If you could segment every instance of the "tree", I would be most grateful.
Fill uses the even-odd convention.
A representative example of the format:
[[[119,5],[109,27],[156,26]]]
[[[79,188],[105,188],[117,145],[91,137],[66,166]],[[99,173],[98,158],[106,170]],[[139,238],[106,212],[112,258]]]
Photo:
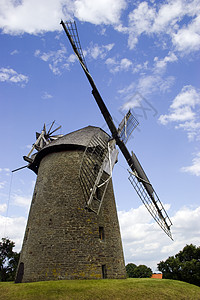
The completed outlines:
[[[147,278],[151,277],[152,273],[152,270],[148,267],[144,265],[142,265],[136,266],[135,264],[131,263],[130,263],[126,265],[126,270],[128,277],[133,278]]]
[[[140,265],[136,267],[134,271],[135,275],[134,277],[137,278],[150,278],[152,275],[152,270],[148,267],[145,265]]]
[[[178,259],[178,258],[173,257],[169,257],[165,262],[163,261],[161,261],[158,265],[158,270],[162,272],[163,274],[163,278],[168,279],[180,280],[180,263]]]
[[[135,264],[131,263],[130,263],[126,265],[126,270],[128,277],[133,278],[134,276],[134,271],[137,266]]]
[[[174,256],[169,257],[166,261],[161,261],[158,265],[158,270],[162,272],[163,274],[163,278],[179,280],[183,281],[200,286],[200,247],[197,247],[192,244],[191,245],[187,245],[178,253]]]
[[[13,249],[15,245],[16,244],[7,238],[2,238],[2,240],[0,243],[0,281],[10,281],[14,280],[15,274],[19,259],[19,253],[13,251]]]

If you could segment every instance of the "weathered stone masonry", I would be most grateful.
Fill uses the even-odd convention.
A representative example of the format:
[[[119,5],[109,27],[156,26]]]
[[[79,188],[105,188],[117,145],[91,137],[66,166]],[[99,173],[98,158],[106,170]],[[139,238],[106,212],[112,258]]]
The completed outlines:
[[[47,280],[70,279],[89,279],[112,278],[125,278],[125,270],[122,246],[115,201],[113,192],[112,181],[110,180],[103,203],[100,215],[89,212],[84,208],[85,202],[80,184],[79,175],[79,171],[84,149],[84,144],[87,144],[91,135],[97,132],[102,135],[108,135],[100,129],[91,126],[65,136],[59,139],[59,142],[52,142],[52,148],[38,153],[35,159],[39,168],[31,205],[21,253],[19,266],[23,266],[19,281],[27,282]]]

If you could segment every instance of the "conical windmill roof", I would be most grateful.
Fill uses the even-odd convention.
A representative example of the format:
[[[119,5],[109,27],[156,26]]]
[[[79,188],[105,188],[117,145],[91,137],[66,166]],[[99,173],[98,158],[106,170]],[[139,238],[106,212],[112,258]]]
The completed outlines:
[[[33,162],[29,165],[30,170],[31,169],[37,174],[40,162],[42,158],[48,154],[53,152],[57,152],[67,150],[78,149],[82,149],[84,150],[86,146],[87,146],[94,135],[96,135],[100,136],[103,140],[108,140],[110,137],[105,131],[98,127],[92,126],[88,126],[70,133],[65,135],[64,136],[53,141],[49,144],[43,147],[40,151],[35,154],[32,155]]]

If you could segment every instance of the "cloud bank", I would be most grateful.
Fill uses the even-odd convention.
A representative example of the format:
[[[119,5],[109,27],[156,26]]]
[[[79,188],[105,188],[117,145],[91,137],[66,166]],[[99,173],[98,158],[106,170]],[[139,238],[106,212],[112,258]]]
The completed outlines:
[[[44,1],[36,0],[17,1],[9,0],[2,0],[0,8],[0,27],[3,33],[16,35],[25,33],[34,34],[38,34],[50,31],[61,31],[60,20],[62,19],[66,21],[74,19],[85,22],[89,22],[96,25],[112,25],[115,30],[128,35],[128,45],[130,49],[134,49],[140,38],[140,36],[145,35],[149,37],[157,35],[161,39],[163,35],[167,35],[172,46],[173,50],[183,54],[187,54],[200,49],[200,4],[199,0],[170,0],[161,2],[152,1],[150,2],[144,1],[134,4],[135,8],[128,13],[127,20],[128,25],[124,26],[122,19],[122,13],[129,7],[131,10],[133,5],[126,0],[42,0]]]
[[[120,224],[126,263],[132,262],[136,264],[145,264],[153,269],[153,271],[156,271],[157,265],[161,260],[164,260],[180,251],[186,244],[192,243],[199,246],[200,222],[200,207],[193,208],[191,207],[183,207],[176,212],[171,218],[173,225],[171,228],[174,241],[171,241],[159,227],[156,223],[153,223],[151,217],[144,206],[140,206],[140,207],[126,211],[118,211]]]
[[[2,0],[0,8],[0,28],[2,28],[3,33],[16,35],[25,33],[34,34],[45,33],[43,32],[61,30],[59,23],[61,19],[67,21],[76,18],[81,21],[89,22],[95,24],[115,24],[119,23],[121,12],[126,6],[126,0],[74,0],[42,0],[44,1],[36,0],[16,1],[10,0]]]

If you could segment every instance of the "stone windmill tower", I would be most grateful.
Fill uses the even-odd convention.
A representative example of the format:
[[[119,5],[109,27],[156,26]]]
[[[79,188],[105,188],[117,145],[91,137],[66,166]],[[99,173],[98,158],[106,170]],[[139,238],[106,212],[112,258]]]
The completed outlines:
[[[29,167],[38,175],[34,191],[20,258],[16,282],[26,282],[46,280],[71,279],[126,278],[122,245],[114,196],[111,177],[112,168],[117,158],[117,152],[108,134],[99,128],[90,126],[63,136],[52,137],[44,126],[42,133],[35,136],[39,137],[33,147],[40,151],[29,158],[30,154],[23,158],[29,162]]]

